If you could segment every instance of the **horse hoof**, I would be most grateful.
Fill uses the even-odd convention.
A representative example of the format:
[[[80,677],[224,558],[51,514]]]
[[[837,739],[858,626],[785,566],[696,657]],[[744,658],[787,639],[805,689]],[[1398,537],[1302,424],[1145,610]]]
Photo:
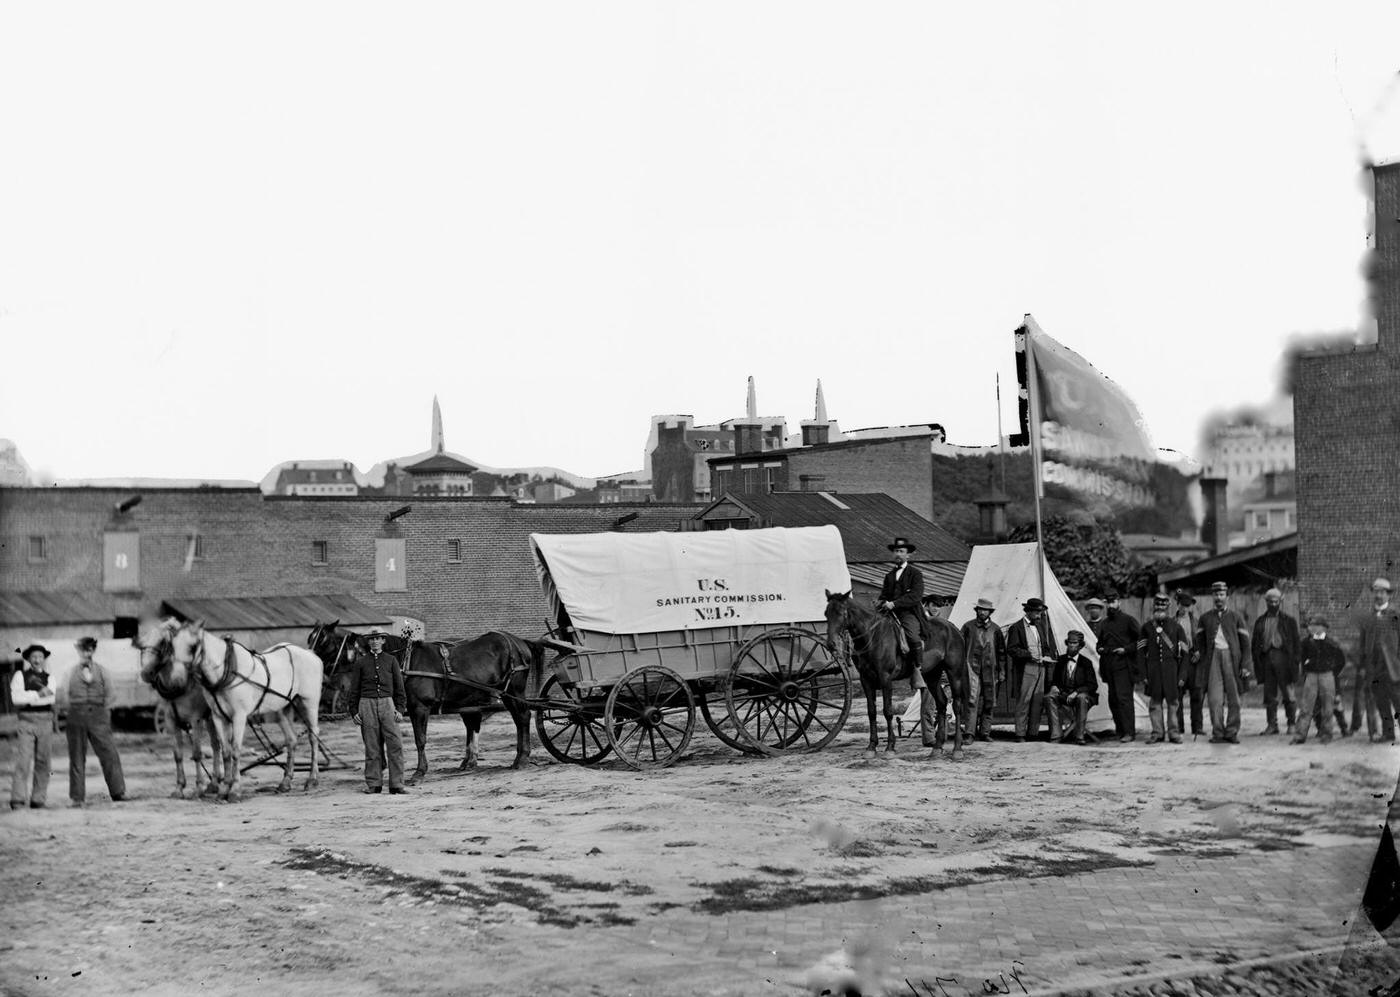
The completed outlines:
[[[964,752],[959,748],[955,748],[951,756],[953,761],[962,761]]]
[[[309,792],[317,788],[319,784],[318,780],[312,779],[308,779],[304,785],[303,790],[305,792]]]
[[[175,799],[181,799],[185,798],[185,794],[183,789],[177,789],[170,794],[170,798]]]
[[[420,773],[416,772],[407,777],[404,784],[411,786],[417,784],[425,773]]]
[[[288,793],[291,789],[291,785],[287,783],[279,783],[275,790],[276,793],[280,795]]]

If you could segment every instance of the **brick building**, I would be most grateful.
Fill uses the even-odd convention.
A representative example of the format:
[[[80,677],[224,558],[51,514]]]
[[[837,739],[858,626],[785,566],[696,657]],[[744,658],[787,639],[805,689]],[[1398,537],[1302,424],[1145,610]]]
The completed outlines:
[[[1394,457],[1400,434],[1400,161],[1371,168],[1373,225],[1368,270],[1378,341],[1344,350],[1304,354],[1298,365],[1295,407],[1297,469],[1298,577],[1303,609],[1324,612],[1346,637],[1356,633],[1356,612],[1369,604],[1369,583],[1380,574],[1400,584],[1400,462]]]
[[[0,490],[0,591],[11,597],[0,603],[0,636],[33,639],[80,625],[99,636],[127,636],[136,619],[159,612],[164,603],[186,600],[263,599],[268,612],[295,605],[297,596],[346,596],[386,616],[421,620],[431,638],[452,638],[500,628],[535,637],[544,630],[545,609],[528,549],[529,533],[677,530],[701,505],[525,505],[502,499],[471,499],[424,496],[332,498],[265,496],[257,489],[151,489],[138,492],[99,488],[4,488]]]
[[[920,516],[931,520],[933,513],[933,471],[931,431],[891,438],[855,439],[826,442],[816,426],[804,425],[804,446],[763,451],[746,442],[739,427],[734,455],[710,459],[712,494],[759,494],[789,491],[815,491],[887,494]]]

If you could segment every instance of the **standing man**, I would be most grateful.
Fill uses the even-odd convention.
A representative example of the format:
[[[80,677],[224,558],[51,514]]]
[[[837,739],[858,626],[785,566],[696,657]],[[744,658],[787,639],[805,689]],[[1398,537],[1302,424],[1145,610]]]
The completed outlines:
[[[1188,697],[1190,704],[1191,733],[1195,736],[1204,734],[1204,719],[1205,689],[1195,683],[1195,670],[1187,660],[1183,665],[1183,683],[1177,705],[1177,730],[1185,732],[1185,707]],[[1195,596],[1179,588],[1175,594],[1176,608],[1174,619],[1190,641],[1196,632],[1197,616],[1195,609]]]
[[[1243,680],[1251,676],[1249,668],[1249,634],[1240,615],[1227,607],[1228,587],[1222,580],[1212,584],[1213,608],[1202,615],[1197,627],[1193,657],[1196,670],[1196,680],[1206,688],[1212,724],[1211,743],[1237,743],[1240,724],[1240,690]]]
[[[1345,666],[1345,656],[1340,646],[1327,635],[1328,620],[1320,614],[1309,618],[1309,636],[1301,640],[1299,653],[1302,678],[1301,705],[1296,732],[1290,744],[1305,744],[1313,716],[1317,713],[1319,738],[1324,744],[1331,741],[1330,725],[1334,703],[1335,678]]]
[[[79,663],[70,674],[65,687],[67,704],[66,733],[69,753],[70,799],[73,807],[83,807],[85,800],[85,776],[87,747],[90,742],[98,759],[112,802],[121,802],[125,797],[126,789],[122,767],[111,729],[110,712],[115,696],[115,687],[109,672],[93,658],[98,643],[94,637],[86,636],[74,642],[79,654]]]
[[[1057,660],[1055,638],[1046,614],[1046,604],[1039,598],[1033,597],[1023,604],[1024,616],[1009,628],[1006,638],[1007,655],[1020,673],[1020,690],[1015,713],[1015,741],[1024,742],[1028,734],[1034,739],[1039,733],[1041,714]],[[1059,737],[1058,714],[1050,710],[1051,738],[1056,741]]]
[[[398,661],[383,650],[387,632],[375,629],[365,636],[370,652],[357,657],[351,675],[348,706],[355,724],[361,727],[365,756],[365,792],[376,794],[382,792],[384,757],[387,752],[390,794],[405,794],[403,750],[399,727],[406,709],[406,697],[402,673]]]
[[[1153,597],[1153,615],[1142,625],[1138,648],[1145,670],[1146,693],[1149,700],[1152,731],[1147,743],[1155,744],[1169,738],[1171,743],[1180,744],[1182,740],[1178,717],[1181,684],[1189,661],[1189,646],[1187,634],[1169,614],[1170,598],[1163,594]]]
[[[1254,623],[1251,645],[1255,674],[1263,683],[1267,725],[1260,735],[1276,735],[1280,733],[1277,723],[1277,707],[1281,692],[1286,717],[1288,735],[1295,733],[1296,708],[1292,688],[1297,679],[1300,639],[1298,624],[1295,618],[1281,611],[1282,592],[1275,587],[1265,593],[1266,610]]]
[[[887,548],[894,554],[896,565],[884,578],[878,601],[879,608],[893,614],[902,627],[908,644],[911,667],[911,679],[916,689],[924,687],[920,670],[923,644],[922,601],[924,584],[921,572],[908,561],[917,548],[903,537],[897,537]]]
[[[1117,736],[1121,744],[1135,741],[1135,704],[1133,696],[1134,669],[1139,629],[1136,620],[1116,610],[1107,611],[1106,600],[1092,598],[1085,603],[1089,614],[1089,626],[1095,636],[1100,663],[1100,676],[1104,681]]]
[[[978,599],[974,609],[975,617],[963,625],[961,632],[966,650],[969,680],[969,701],[974,709],[972,728],[978,741],[990,741],[991,716],[995,705],[996,684],[1005,680],[1007,661],[1006,636],[991,620],[996,605],[984,597]]]
[[[1397,690],[1400,690],[1400,614],[1390,602],[1391,586],[1387,579],[1378,577],[1372,585],[1373,599],[1373,611],[1363,620],[1361,628],[1360,653],[1362,677],[1372,692],[1376,708],[1380,715],[1382,742],[1394,743]],[[1355,716],[1352,730],[1357,729]]]
[[[11,809],[41,808],[45,806],[50,773],[51,735],[55,728],[55,691],[52,680],[46,670],[46,661],[51,653],[42,645],[32,644],[24,649],[22,666],[11,677],[10,700],[17,708],[18,741],[16,748],[10,795]]]

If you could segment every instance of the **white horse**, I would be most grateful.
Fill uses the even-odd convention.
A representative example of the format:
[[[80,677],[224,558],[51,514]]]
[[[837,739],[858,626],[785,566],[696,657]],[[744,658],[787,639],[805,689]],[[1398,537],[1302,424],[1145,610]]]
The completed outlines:
[[[296,739],[293,708],[300,708],[312,740],[310,773],[305,787],[308,791],[318,784],[319,760],[316,744],[319,737],[318,713],[323,681],[323,664],[315,653],[292,644],[279,644],[258,653],[205,632],[202,622],[186,623],[171,638],[173,666],[185,668],[196,676],[212,709],[213,719],[223,745],[225,768],[221,797],[232,802],[239,799],[240,755],[248,719],[255,714],[275,714],[283,735],[286,754],[285,774],[276,791],[288,792],[292,785]]]
[[[171,663],[171,639],[180,626],[179,621],[168,618],[142,631],[132,643],[141,650],[141,677],[161,695],[162,701],[157,707],[157,730],[164,728],[170,730],[176,770],[176,789],[172,796],[183,798],[187,785],[184,764],[184,745],[188,743],[194,764],[196,796],[217,792],[222,778],[222,752],[212,717],[212,711],[200,685],[188,669]],[[207,731],[211,749],[210,777],[206,785],[201,746],[201,731]]]

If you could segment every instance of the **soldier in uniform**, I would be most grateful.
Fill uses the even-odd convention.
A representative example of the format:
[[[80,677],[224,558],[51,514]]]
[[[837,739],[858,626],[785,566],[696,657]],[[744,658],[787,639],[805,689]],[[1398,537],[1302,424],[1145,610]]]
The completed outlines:
[[[1139,628],[1136,620],[1117,610],[1107,611],[1105,599],[1092,598],[1085,603],[1089,614],[1089,626],[1095,636],[1100,663],[1100,676],[1106,685],[1109,704],[1120,743],[1135,741],[1135,702],[1133,697],[1134,671]]]
[[[1265,593],[1266,611],[1254,623],[1251,644],[1255,673],[1263,683],[1267,725],[1260,735],[1276,735],[1280,733],[1277,721],[1277,706],[1281,694],[1285,711],[1288,735],[1294,734],[1296,715],[1293,686],[1297,679],[1300,638],[1298,623],[1294,617],[1281,611],[1282,592],[1275,587]]]
[[[1187,661],[1185,669],[1184,685],[1177,704],[1177,729],[1185,734],[1185,708],[1189,699],[1192,736],[1204,734],[1204,721],[1205,689],[1196,685],[1194,681],[1194,670]],[[1183,589],[1178,589],[1175,595],[1176,609],[1174,618],[1190,641],[1196,630],[1195,596]]]
[[[1228,585],[1221,580],[1212,584],[1213,608],[1202,615],[1197,625],[1192,659],[1195,671],[1195,681],[1207,689],[1212,728],[1211,743],[1237,743],[1240,724],[1240,692],[1243,682],[1251,677],[1249,648],[1250,634],[1239,614],[1228,608]]]
[[[995,705],[995,685],[1006,678],[1007,652],[1005,635],[991,619],[996,606],[986,597],[978,599],[974,609],[975,617],[961,627],[969,673],[969,701],[975,709],[971,724],[977,740],[990,741],[991,716]]]
[[[31,644],[22,652],[23,664],[11,677],[10,700],[18,710],[17,723],[18,727],[10,796],[11,809],[40,808],[45,807],[50,774],[51,736],[55,728],[55,690],[51,676],[46,672],[46,660],[51,654],[43,645]]]
[[[406,694],[401,669],[396,659],[383,650],[388,634],[381,630],[375,630],[364,636],[370,652],[356,657],[351,675],[348,705],[355,724],[361,727],[365,756],[366,793],[381,793],[383,784],[385,753],[388,761],[390,794],[405,794],[403,748],[399,727],[406,709]]]
[[[1143,623],[1137,648],[1145,669],[1146,692],[1148,696],[1152,731],[1147,743],[1155,744],[1169,738],[1171,743],[1181,743],[1182,739],[1177,712],[1181,688],[1189,662],[1189,646],[1187,634],[1169,614],[1170,598],[1163,594],[1154,597],[1152,616]]]

